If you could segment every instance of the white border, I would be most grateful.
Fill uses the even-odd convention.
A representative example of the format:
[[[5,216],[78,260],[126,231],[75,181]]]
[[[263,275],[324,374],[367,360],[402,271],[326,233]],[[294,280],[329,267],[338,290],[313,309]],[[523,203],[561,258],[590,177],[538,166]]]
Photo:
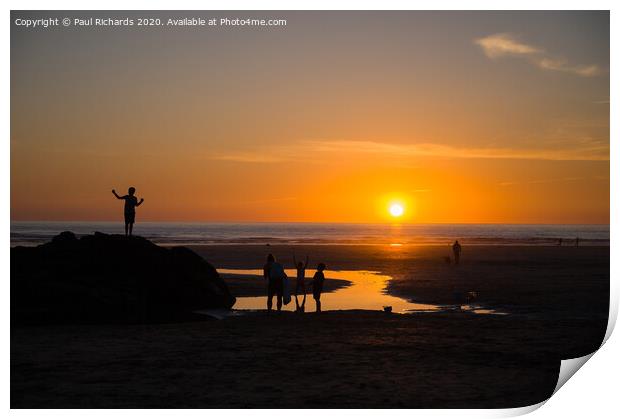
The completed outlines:
[[[616,15],[620,9],[619,2],[601,0],[575,1],[523,0],[519,1],[455,0],[419,2],[387,0],[377,1],[304,0],[293,3],[275,0],[190,1],[186,0],[166,1],[159,0],[145,1],[121,1],[117,0],[84,2],[74,1],[57,1],[53,3],[40,1],[7,1],[5,7],[2,49],[4,62],[1,70],[4,88],[4,99],[2,103],[2,124],[6,140],[1,150],[2,172],[1,191],[6,203],[2,207],[2,213],[6,222],[1,226],[7,244],[0,251],[3,272],[2,315],[3,336],[2,356],[2,390],[3,412],[26,417],[55,416],[64,417],[82,417],[86,415],[97,417],[108,417],[111,412],[75,410],[63,411],[9,411],[10,400],[9,349],[9,295],[10,177],[9,125],[10,121],[10,43],[10,9],[21,10],[35,9],[84,10],[176,10],[334,10],[341,9],[364,10],[394,9],[443,10],[523,10],[578,10],[582,9],[611,10],[611,115],[617,115],[618,84],[616,78],[618,71],[618,19]],[[607,343],[580,371],[577,378],[571,380],[541,408],[531,415],[540,418],[556,417],[581,418],[585,415],[606,417],[614,415],[617,411],[615,386],[618,378],[620,348],[615,335]],[[318,415],[333,417],[340,415],[340,411],[252,411],[234,410],[207,412],[199,410],[171,411],[155,410],[129,410],[113,412],[120,417],[131,417],[144,414],[157,417],[187,416],[203,418],[205,414],[263,418],[294,415],[303,418],[314,418]],[[430,410],[349,411],[345,412],[362,419],[385,415],[393,419],[410,419],[411,415],[418,417],[440,416],[445,417],[495,417],[525,413],[537,407],[533,405],[530,409],[482,410]],[[611,270],[611,295],[609,335],[617,318],[618,304],[618,290],[617,281],[619,266],[613,255],[619,255],[618,236],[619,229],[617,220],[613,215],[619,213],[618,189],[619,169],[612,164],[611,169]],[[618,126],[611,117],[611,161],[616,162],[618,158]]]

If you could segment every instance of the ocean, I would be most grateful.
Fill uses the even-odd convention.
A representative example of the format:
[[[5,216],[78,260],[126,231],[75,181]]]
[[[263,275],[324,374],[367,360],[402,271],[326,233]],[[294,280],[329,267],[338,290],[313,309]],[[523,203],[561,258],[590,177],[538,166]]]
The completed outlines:
[[[174,245],[289,244],[366,244],[411,245],[421,244],[446,245],[457,239],[463,244],[524,245],[558,245],[561,238],[563,245],[575,245],[575,239],[579,237],[579,245],[609,245],[609,225],[539,225],[507,224],[356,224],[334,223],[189,223],[167,222],[140,222],[135,225],[134,233],[162,245]],[[124,234],[122,222],[11,222],[11,246],[34,246],[46,242],[62,231],[73,231],[77,236],[100,232],[112,234]]]

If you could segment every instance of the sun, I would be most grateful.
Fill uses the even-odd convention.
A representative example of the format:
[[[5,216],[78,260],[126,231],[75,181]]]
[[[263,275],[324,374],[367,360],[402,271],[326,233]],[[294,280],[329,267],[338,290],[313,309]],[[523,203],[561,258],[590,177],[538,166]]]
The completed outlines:
[[[390,214],[394,217],[398,217],[402,216],[404,212],[404,208],[402,204],[398,203],[394,203],[390,205],[389,210]]]

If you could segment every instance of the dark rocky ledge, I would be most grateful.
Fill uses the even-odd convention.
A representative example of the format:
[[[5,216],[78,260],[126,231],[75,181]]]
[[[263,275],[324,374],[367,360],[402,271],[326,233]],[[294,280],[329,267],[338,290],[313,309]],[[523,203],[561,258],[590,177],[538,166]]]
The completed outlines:
[[[18,247],[11,249],[11,324],[82,323],[145,323],[178,321],[193,318],[192,311],[197,309],[220,308],[231,308],[236,301],[214,267],[191,250],[183,247],[166,248],[158,246],[144,238],[98,233],[78,238],[71,232],[63,232],[48,243],[35,247]]]

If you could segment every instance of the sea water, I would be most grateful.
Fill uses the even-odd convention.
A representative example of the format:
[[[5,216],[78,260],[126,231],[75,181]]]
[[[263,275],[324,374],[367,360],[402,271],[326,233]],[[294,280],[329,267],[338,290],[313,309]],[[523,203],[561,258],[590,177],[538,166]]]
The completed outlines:
[[[609,225],[549,225],[495,224],[376,224],[318,223],[185,223],[163,222],[137,222],[133,232],[162,245],[263,244],[327,244],[331,245],[346,244],[449,244],[456,239],[467,245],[485,244],[504,245],[557,245],[562,238],[562,245],[575,245],[575,239],[579,237],[579,245],[609,245]],[[123,222],[11,222],[11,246],[31,246],[43,243],[63,231],[71,231],[78,235],[92,234],[97,231],[112,234],[124,234]]]

